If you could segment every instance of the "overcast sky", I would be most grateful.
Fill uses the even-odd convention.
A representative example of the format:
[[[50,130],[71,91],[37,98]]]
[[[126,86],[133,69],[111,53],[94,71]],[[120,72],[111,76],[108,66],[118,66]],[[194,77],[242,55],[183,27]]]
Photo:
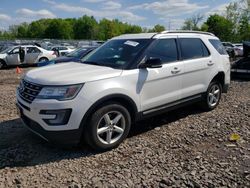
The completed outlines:
[[[85,14],[93,16],[98,20],[104,18],[110,19],[117,18],[122,21],[133,24],[137,24],[144,27],[151,27],[157,24],[163,25],[168,29],[176,29],[180,28],[184,20],[197,13],[201,13],[207,16],[212,13],[216,13],[221,14],[225,8],[232,0],[160,0],[156,1],[152,0],[0,0],[0,29],[8,29],[8,26],[24,22],[30,22],[42,18],[76,18]]]

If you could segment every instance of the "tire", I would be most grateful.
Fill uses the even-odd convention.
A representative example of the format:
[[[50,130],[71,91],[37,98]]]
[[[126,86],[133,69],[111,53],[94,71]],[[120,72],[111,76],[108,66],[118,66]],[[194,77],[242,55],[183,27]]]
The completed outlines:
[[[5,62],[1,60],[0,63],[0,69],[2,69],[6,67],[6,63]]]
[[[43,62],[48,61],[48,58],[44,57],[43,57],[39,59],[39,62]]]
[[[92,115],[87,123],[83,133],[83,140],[93,149],[97,151],[104,151],[112,149],[118,147],[121,142],[126,138],[129,132],[131,125],[131,119],[130,115],[128,111],[125,107],[118,103],[112,102],[114,103],[108,103],[95,111]]]
[[[218,105],[220,101],[222,92],[222,87],[220,83],[216,81],[212,81],[214,82],[211,82],[208,88],[203,101],[202,102],[202,106],[204,110],[209,111],[210,111],[216,108]]]

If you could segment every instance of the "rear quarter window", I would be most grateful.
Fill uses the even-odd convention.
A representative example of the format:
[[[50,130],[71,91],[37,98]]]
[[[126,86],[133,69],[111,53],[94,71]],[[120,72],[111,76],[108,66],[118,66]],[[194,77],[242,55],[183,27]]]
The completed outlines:
[[[219,41],[221,40],[213,39],[209,39],[209,41],[212,45],[218,52],[219,53],[222,55],[228,55],[228,54],[225,48],[221,42]]]

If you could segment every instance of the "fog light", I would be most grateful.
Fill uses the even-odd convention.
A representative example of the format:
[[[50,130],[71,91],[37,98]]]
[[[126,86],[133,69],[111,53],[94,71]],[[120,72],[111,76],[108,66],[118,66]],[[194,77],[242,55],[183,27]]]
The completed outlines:
[[[42,118],[45,123],[52,126],[66,125],[68,123],[72,110],[73,109],[65,109],[61,110],[42,110],[40,111],[40,115],[42,115]]]

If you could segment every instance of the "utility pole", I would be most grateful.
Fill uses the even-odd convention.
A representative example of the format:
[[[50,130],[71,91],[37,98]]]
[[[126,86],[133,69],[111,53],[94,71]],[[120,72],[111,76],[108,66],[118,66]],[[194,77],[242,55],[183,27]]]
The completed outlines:
[[[171,30],[171,18],[169,18],[168,26],[168,30]]]

